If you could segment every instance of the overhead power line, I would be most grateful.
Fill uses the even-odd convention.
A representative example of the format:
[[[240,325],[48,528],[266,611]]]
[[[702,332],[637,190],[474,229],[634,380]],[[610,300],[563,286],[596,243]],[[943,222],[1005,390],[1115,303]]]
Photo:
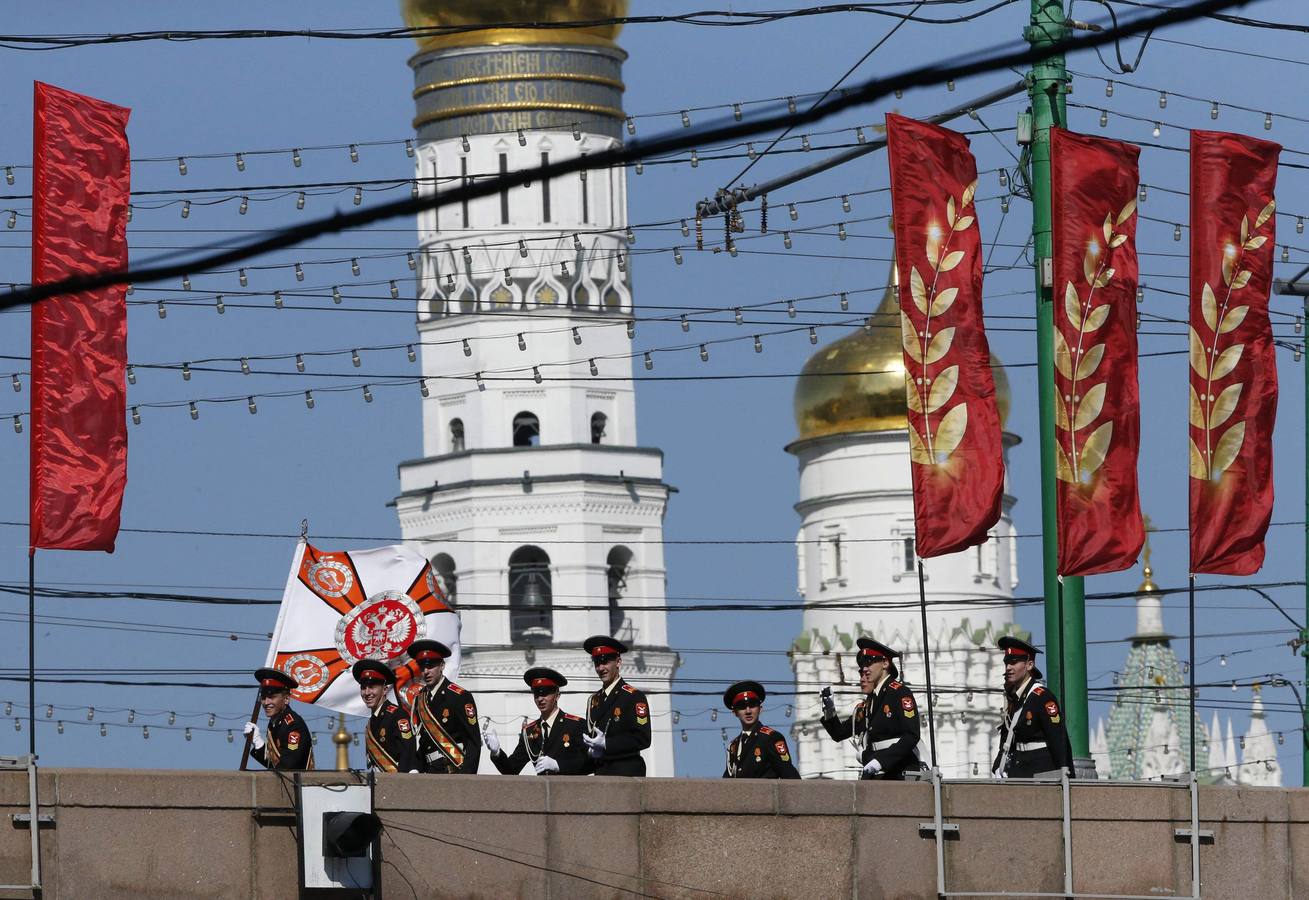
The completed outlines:
[[[0,298],[0,308],[30,303],[42,298],[131,282],[146,283],[232,263],[297,244],[318,236],[402,216],[409,216],[448,204],[487,196],[531,180],[556,177],[585,169],[614,165],[689,148],[707,141],[728,140],[823,119],[835,113],[879,99],[892,91],[930,85],[1035,62],[1049,56],[1103,45],[1124,36],[1189,20],[1248,2],[1244,0],[1202,0],[1143,17],[1115,28],[1071,38],[1037,49],[1030,47],[985,55],[951,65],[929,64],[883,79],[868,80],[808,110],[762,117],[753,121],[726,124],[683,135],[675,134],[566,159],[485,182],[458,187],[435,196],[396,201],[287,228],[237,248],[225,249],[194,261],[78,276],[17,291]]]

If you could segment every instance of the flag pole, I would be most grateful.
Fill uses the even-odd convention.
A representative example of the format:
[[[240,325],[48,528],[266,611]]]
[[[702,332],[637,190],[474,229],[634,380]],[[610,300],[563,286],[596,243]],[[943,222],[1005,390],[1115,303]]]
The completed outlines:
[[[925,585],[924,570],[922,558],[917,557],[917,567],[925,674],[925,681],[927,696],[927,715],[929,734],[929,742],[932,768],[936,769],[937,757],[934,724],[934,706],[930,665],[929,634],[925,593]]]
[[[242,756],[239,769],[243,772],[247,770],[252,747],[253,733],[245,734]],[[249,721],[257,726],[260,707],[260,691],[257,690],[253,710]]]
[[[1189,619],[1188,634],[1189,648],[1188,652],[1190,676],[1189,681],[1189,700],[1188,705],[1190,721],[1189,725],[1190,731],[1190,770],[1193,775],[1196,771],[1196,670],[1197,666],[1195,644],[1195,573],[1190,573],[1188,577],[1188,609]]]
[[[29,753],[35,759],[37,755],[35,725],[35,591],[35,546],[29,549],[29,573],[28,596],[29,604],[28,653],[29,720],[28,724],[29,734]],[[32,823],[32,827],[36,828],[36,823]]]

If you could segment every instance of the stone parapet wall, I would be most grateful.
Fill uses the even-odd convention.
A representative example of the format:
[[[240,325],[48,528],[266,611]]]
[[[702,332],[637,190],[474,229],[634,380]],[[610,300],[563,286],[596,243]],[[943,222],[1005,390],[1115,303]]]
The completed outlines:
[[[935,843],[919,835],[919,823],[932,821],[933,793],[930,783],[727,782],[713,780],[388,776],[378,778],[375,807],[383,822],[383,894],[386,898],[471,897],[798,897],[935,898]],[[297,853],[289,782],[269,773],[57,769],[40,773],[42,814],[53,814],[56,826],[42,831],[45,898],[288,898],[297,896]],[[1191,825],[1187,789],[1115,783],[1072,786],[1073,877],[1078,894],[1190,895],[1190,846],[1174,841],[1174,829]],[[946,844],[946,879],[950,891],[1063,891],[1062,805],[1059,785],[972,782],[944,786],[943,819],[959,826],[958,840]],[[1214,843],[1201,847],[1203,897],[1309,897],[1309,792],[1298,789],[1201,787],[1201,828],[1214,831]],[[29,872],[28,831],[5,824],[0,830],[0,883],[26,881]],[[26,813],[26,774],[0,772],[0,812]],[[306,776],[315,783],[340,782],[334,772]]]

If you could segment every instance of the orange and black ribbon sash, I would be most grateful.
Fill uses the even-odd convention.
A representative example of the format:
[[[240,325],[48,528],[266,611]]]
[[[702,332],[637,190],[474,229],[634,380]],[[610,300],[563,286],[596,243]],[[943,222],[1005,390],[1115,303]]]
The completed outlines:
[[[275,738],[270,727],[268,734],[265,747],[265,757],[267,761],[267,768],[271,769],[276,768],[280,760],[281,753]]]
[[[427,691],[422,691],[418,697],[415,704],[418,714],[418,724],[429,736],[454,767],[458,768],[462,766],[464,761],[464,755],[462,751],[441,724],[437,720],[430,709]]]
[[[366,729],[366,748],[369,759],[375,768],[385,772],[398,772],[398,765],[394,758],[387,752],[375,735],[372,729],[371,721]]]

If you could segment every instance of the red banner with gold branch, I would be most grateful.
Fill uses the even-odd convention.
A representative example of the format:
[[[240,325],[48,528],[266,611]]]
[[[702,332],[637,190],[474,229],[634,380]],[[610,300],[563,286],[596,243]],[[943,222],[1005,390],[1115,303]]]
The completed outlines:
[[[1258,571],[1264,560],[1264,541],[1273,506],[1272,443],[1278,388],[1268,307],[1275,240],[1274,194],[1280,145],[1236,134],[1195,131],[1191,132],[1190,469],[1190,572],[1249,576]]]
[[[1085,575],[1122,570],[1134,564],[1145,540],[1136,478],[1140,431],[1135,299],[1139,272],[1135,245],[1139,147],[1052,128],[1051,135],[1056,452],[1058,515],[1058,570],[1061,575]]]
[[[977,184],[976,164],[964,135],[896,115],[886,116],[904,358],[917,551],[921,558],[937,557],[983,543],[1000,516],[1004,474],[1000,424],[988,344],[983,327],[981,242],[974,201]]]

